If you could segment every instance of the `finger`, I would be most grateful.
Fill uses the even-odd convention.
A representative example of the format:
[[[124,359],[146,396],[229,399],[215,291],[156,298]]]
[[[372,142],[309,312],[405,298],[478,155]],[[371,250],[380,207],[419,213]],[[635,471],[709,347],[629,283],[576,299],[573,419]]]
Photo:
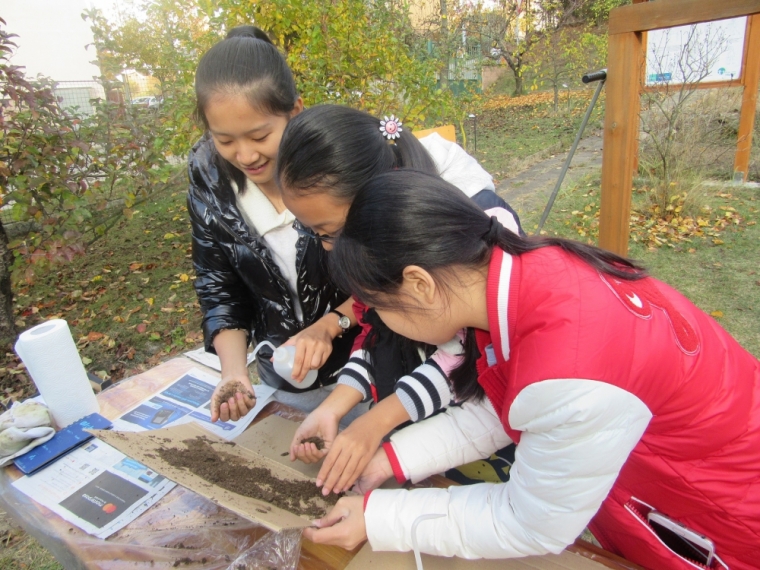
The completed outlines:
[[[346,549],[350,549],[356,546],[348,535],[349,528],[346,528],[346,523],[342,521],[338,521],[335,525],[328,527],[318,529],[313,527],[307,528],[304,532],[304,537],[316,544],[321,544],[338,546]]]
[[[212,397],[211,414],[211,423],[215,422],[219,419],[220,413],[220,406],[217,401],[216,397]]]
[[[238,412],[239,418],[244,416],[253,408],[247,404],[251,400],[245,396],[241,393],[237,392],[235,396],[236,404]]]
[[[294,378],[300,382],[304,379],[306,375],[310,370],[310,364],[312,361],[315,348],[314,343],[308,343],[305,347],[302,360],[301,367],[297,372],[294,366]]]
[[[341,453],[335,461],[326,477],[322,490],[325,496],[332,492],[337,492],[336,484],[343,474],[344,471],[352,456],[346,451]]]
[[[323,486],[324,482],[331,470],[336,460],[340,454],[341,449],[337,446],[333,446],[333,447],[327,455],[323,464],[317,476],[316,481],[317,486],[319,487]]]
[[[305,357],[306,347],[304,342],[296,343],[296,351],[294,356],[294,360],[293,364],[291,377],[296,380],[300,380],[300,375],[303,365]]]
[[[229,419],[229,405],[226,401],[220,405],[219,410],[220,408],[220,419],[224,422],[228,421]]]
[[[310,463],[315,463],[321,461],[327,452],[324,450],[319,450],[314,443],[309,443],[306,448],[306,452],[310,460]]]
[[[236,422],[239,418],[237,403],[235,396],[233,396],[227,401],[229,413],[229,419]]]
[[[340,477],[334,487],[336,493],[345,492],[351,486],[361,473],[362,469],[360,469],[363,458],[362,456],[354,454],[347,463]]]
[[[297,449],[297,455],[300,460],[305,463],[310,464],[314,462],[309,453],[308,450],[307,444],[300,444]]]
[[[310,464],[315,463],[322,458],[314,453],[316,447],[311,443],[306,443],[304,444],[300,444],[299,449],[299,458],[305,463]]]
[[[244,401],[249,411],[255,407],[257,399],[254,392],[250,391],[243,394]]]
[[[329,355],[329,351],[324,350],[324,345],[315,348],[313,355],[310,361],[310,369],[317,369],[321,368],[324,363]]]

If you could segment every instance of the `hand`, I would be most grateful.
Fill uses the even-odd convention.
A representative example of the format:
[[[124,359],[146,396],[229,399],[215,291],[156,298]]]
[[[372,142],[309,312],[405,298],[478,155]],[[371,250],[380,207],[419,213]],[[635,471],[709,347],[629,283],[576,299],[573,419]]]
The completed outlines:
[[[211,400],[211,423],[215,422],[220,419],[225,422],[230,420],[237,421],[255,407],[256,397],[248,376],[238,374],[223,378],[214,391]]]
[[[339,422],[339,417],[321,405],[311,413],[298,428],[291,443],[290,450],[290,461],[299,459],[305,463],[314,463],[322,459],[330,449],[337,435]],[[317,437],[323,440],[324,446],[320,451],[314,443],[301,443],[304,439],[312,437]]]
[[[377,488],[393,476],[393,470],[384,448],[380,447],[365,468],[356,482],[352,490],[363,495],[372,490]]]
[[[373,457],[381,443],[385,432],[372,425],[372,415],[365,414],[357,419],[346,429],[336,437],[317,476],[316,485],[322,487],[322,491],[325,496],[332,492],[340,493],[349,490]]]
[[[355,548],[367,539],[366,528],[363,509],[364,497],[342,497],[326,516],[313,522],[315,528],[305,528],[303,536],[309,540],[317,544],[335,545],[350,550]]]
[[[343,331],[337,323],[337,315],[330,313],[313,324],[289,339],[283,345],[296,345],[296,350],[292,372],[292,378],[300,383],[311,369],[321,369],[333,350],[332,340]]]

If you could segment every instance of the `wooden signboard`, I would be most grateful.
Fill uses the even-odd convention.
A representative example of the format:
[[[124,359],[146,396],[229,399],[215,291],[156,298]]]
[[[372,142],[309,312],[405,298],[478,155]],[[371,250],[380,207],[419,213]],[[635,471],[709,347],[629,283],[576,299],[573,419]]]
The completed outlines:
[[[606,89],[606,107],[604,125],[599,246],[622,255],[627,255],[628,247],[632,184],[637,165],[639,116],[645,54],[644,32],[660,29],[747,16],[742,65],[738,81],[744,88],[734,166],[735,180],[746,180],[748,170],[760,71],[760,0],[663,0],[652,2],[634,0],[634,4],[620,7],[611,11],[609,21],[609,44]],[[717,86],[723,83],[711,83],[704,86]]]

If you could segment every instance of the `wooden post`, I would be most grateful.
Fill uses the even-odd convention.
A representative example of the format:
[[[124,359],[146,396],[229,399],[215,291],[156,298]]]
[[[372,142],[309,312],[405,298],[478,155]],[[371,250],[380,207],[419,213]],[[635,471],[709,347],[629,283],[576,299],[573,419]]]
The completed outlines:
[[[606,94],[607,103],[605,112],[602,165],[602,184],[599,243],[601,247],[623,256],[627,255],[628,247],[633,169],[637,154],[639,126],[641,66],[645,63],[642,47],[642,34],[638,32],[626,32],[609,36]]]
[[[760,13],[748,17],[747,23],[748,29],[745,41],[745,59],[742,74],[742,80],[744,87],[738,133],[737,147],[734,165],[734,180],[743,182],[747,180],[757,102],[758,88],[760,81]]]

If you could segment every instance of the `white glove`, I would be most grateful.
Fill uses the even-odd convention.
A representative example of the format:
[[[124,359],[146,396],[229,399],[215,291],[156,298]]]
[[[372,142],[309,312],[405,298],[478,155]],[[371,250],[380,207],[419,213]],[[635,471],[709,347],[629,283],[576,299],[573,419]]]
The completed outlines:
[[[13,459],[42,444],[52,438],[55,432],[51,425],[51,420],[48,409],[45,405],[38,402],[28,400],[22,403],[15,403],[11,409],[0,415],[0,466],[4,466]]]

